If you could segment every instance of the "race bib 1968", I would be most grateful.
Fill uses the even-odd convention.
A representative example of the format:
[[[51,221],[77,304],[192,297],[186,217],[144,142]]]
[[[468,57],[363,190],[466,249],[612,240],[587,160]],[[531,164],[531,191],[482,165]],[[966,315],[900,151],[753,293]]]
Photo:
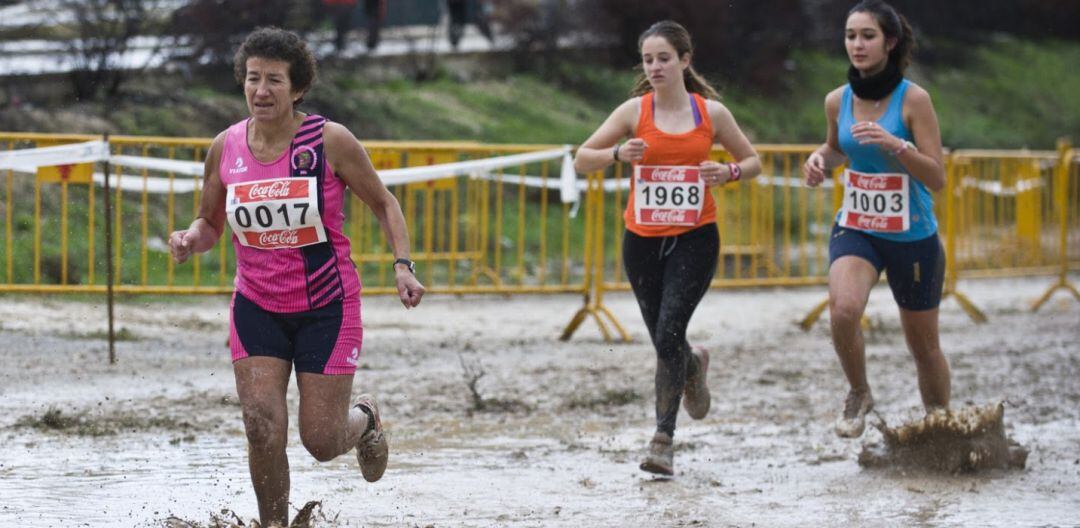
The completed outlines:
[[[910,228],[909,175],[902,173],[863,173],[847,169],[845,176],[844,198],[839,222],[841,226],[854,229],[891,233],[907,232]]]
[[[693,166],[647,166],[637,165],[635,169],[634,207],[636,224],[644,225],[695,226],[701,214],[706,190],[698,168]]]
[[[227,217],[231,228],[243,245],[263,249],[297,248],[326,241],[326,237],[317,203],[316,179],[312,177],[290,177],[229,184],[227,189],[226,206]]]

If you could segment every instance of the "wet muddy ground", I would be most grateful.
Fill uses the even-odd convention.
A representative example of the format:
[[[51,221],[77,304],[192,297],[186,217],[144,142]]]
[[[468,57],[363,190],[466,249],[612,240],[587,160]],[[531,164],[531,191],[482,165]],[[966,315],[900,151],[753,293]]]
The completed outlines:
[[[352,453],[321,465],[303,451],[295,426],[295,385],[291,389],[292,504],[322,501],[321,526],[1044,526],[1080,526],[1080,303],[1059,293],[1036,315],[1026,308],[1051,282],[1050,278],[962,281],[960,289],[989,314],[990,324],[974,325],[951,299],[942,303],[942,344],[952,368],[954,405],[1005,402],[1005,432],[1030,450],[1025,469],[947,475],[904,468],[865,469],[856,462],[863,443],[883,440],[872,426],[860,441],[835,438],[830,427],[846,393],[843,377],[829,345],[826,319],[805,334],[795,324],[825,293],[825,288],[710,291],[690,326],[690,340],[712,350],[709,380],[714,402],[709,416],[698,422],[681,413],[676,438],[675,478],[657,479],[636,469],[652,430],[654,357],[630,294],[609,294],[608,305],[636,339],[631,344],[605,344],[591,320],[567,343],[555,339],[582,301],[577,297],[428,297],[420,308],[407,312],[386,296],[364,299],[365,344],[353,392],[375,392],[392,435],[390,468],[381,482],[369,485],[361,478]],[[228,299],[126,300],[118,308],[119,364],[108,366],[103,305],[94,301],[5,295],[0,302],[0,526],[164,526],[170,516],[203,526],[227,509],[247,522],[257,511],[247,472],[245,442],[225,341]],[[871,294],[867,359],[878,412],[892,425],[921,416],[913,364],[908,356],[888,289],[881,285]]]

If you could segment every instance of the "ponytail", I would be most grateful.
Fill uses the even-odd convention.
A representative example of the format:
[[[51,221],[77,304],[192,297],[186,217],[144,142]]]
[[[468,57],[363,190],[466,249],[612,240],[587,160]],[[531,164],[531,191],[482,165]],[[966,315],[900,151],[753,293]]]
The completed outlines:
[[[912,28],[906,18],[901,14],[897,12],[896,15],[899,21],[901,29],[900,35],[897,39],[895,46],[889,54],[889,59],[897,64],[902,72],[910,65],[912,56],[916,46]]]

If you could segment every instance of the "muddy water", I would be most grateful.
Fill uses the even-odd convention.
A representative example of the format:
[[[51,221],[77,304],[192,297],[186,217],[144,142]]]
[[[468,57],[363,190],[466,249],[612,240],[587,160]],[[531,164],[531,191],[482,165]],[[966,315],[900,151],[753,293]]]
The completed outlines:
[[[942,341],[953,370],[955,403],[1007,401],[1006,432],[1032,450],[1025,470],[944,475],[903,468],[861,469],[855,461],[863,443],[833,437],[830,424],[843,399],[843,379],[828,344],[826,322],[805,334],[792,324],[824,294],[824,289],[710,292],[690,328],[690,338],[714,351],[709,375],[714,409],[700,422],[681,414],[676,439],[676,478],[656,479],[636,468],[651,431],[653,359],[631,297],[610,295],[608,305],[637,338],[634,344],[604,344],[590,323],[568,344],[554,339],[581,301],[576,298],[459,299],[434,297],[407,314],[388,299],[365,300],[365,355],[354,389],[376,392],[392,435],[391,467],[382,482],[364,483],[350,454],[320,465],[304,452],[293,423],[290,450],[293,505],[319,500],[328,519],[315,526],[830,526],[1072,526],[1080,520],[1080,350],[1080,303],[1055,300],[1036,316],[1023,309],[1049,280],[965,282],[965,293],[990,314],[992,325],[975,326],[948,300],[942,308]],[[224,299],[120,306],[119,322],[135,339],[119,343],[120,366],[103,366],[105,347],[98,337],[100,305],[24,298],[0,299],[0,436],[0,526],[161,526],[169,515],[204,524],[225,508],[249,520],[257,511],[248,480],[243,436],[224,341]],[[871,296],[870,311],[875,327],[868,345],[869,369],[878,410],[894,424],[918,416],[919,401],[912,366],[887,289]],[[476,386],[492,411],[477,411],[462,374],[462,359],[484,371]],[[50,409],[71,420],[64,429],[50,428],[40,420]],[[862,442],[881,441],[880,433],[869,429]],[[736,321],[730,313],[753,315]]]

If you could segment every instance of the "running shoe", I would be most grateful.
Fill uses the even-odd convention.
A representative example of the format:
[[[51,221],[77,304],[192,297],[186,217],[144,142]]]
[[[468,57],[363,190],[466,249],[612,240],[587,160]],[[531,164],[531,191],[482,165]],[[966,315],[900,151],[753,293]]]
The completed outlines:
[[[369,418],[369,423],[367,429],[360,438],[356,447],[357,459],[364,479],[370,482],[378,481],[386,470],[388,459],[388,443],[380,419],[377,403],[371,395],[361,394],[354,406],[367,414]]]
[[[673,467],[673,441],[671,436],[663,432],[657,431],[649,445],[648,452],[644,460],[640,465],[640,469],[647,472],[663,475],[670,476],[674,474]]]
[[[873,409],[874,402],[869,390],[861,392],[850,391],[847,396],[843,412],[836,422],[835,427],[835,432],[839,437],[848,438],[856,438],[862,435],[865,428],[865,415]]]
[[[692,353],[694,357],[691,361],[697,360],[699,367],[695,376],[688,376],[684,387],[683,406],[692,419],[702,419],[707,415],[711,404],[711,396],[706,381],[709,362],[709,354],[706,349],[696,346]]]

